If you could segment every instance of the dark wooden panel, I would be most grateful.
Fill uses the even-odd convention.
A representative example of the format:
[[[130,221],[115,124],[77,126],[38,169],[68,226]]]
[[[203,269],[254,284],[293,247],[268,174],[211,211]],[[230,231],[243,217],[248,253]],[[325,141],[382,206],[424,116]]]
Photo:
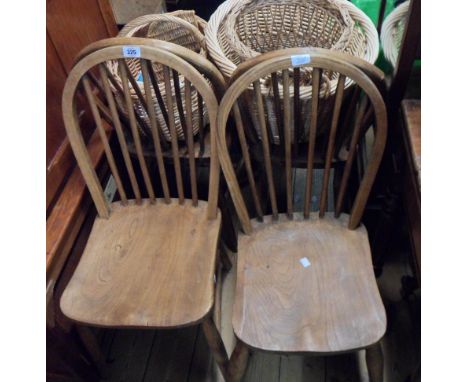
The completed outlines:
[[[405,131],[405,142],[408,156],[414,166],[415,174],[420,188],[421,166],[421,104],[420,100],[404,100],[402,103],[402,111],[406,128]]]
[[[421,152],[421,109],[420,100],[403,100],[401,109],[403,117],[402,131],[405,159],[403,169],[403,179],[404,185],[403,200],[405,207],[412,253],[413,255],[417,280],[420,282],[421,256]]]
[[[90,43],[103,38],[112,37],[109,33],[108,29],[109,21],[109,16],[106,12],[106,18],[103,17],[100,4],[97,0],[49,0],[47,3],[47,14],[46,18],[47,30],[64,65],[68,72],[71,68],[76,54],[84,47]]]
[[[62,189],[62,187],[65,182],[75,163],[75,160],[67,138],[65,138],[51,160],[47,163],[46,174],[46,200],[47,216],[49,215],[49,211],[53,206],[55,201],[58,196],[58,191]]]
[[[102,17],[107,29],[109,36],[116,36],[118,33],[118,28],[116,22],[114,13],[111,5],[109,0],[97,0],[101,11]]]
[[[62,0],[47,0],[47,31],[46,36],[47,58],[46,80],[47,98],[47,120],[46,167],[47,181],[46,204],[47,211],[51,209],[57,196],[75,163],[66,135],[63,123],[61,109],[61,97],[67,74],[71,68],[75,55],[85,46],[99,39],[115,35],[117,30],[112,11],[108,0],[84,0],[80,1]],[[91,122],[83,121],[84,126],[90,136],[93,127]],[[88,116],[82,115],[83,119]]]
[[[73,164],[74,160],[68,145],[62,118],[61,107],[61,97],[66,77],[66,73],[48,32],[46,35],[46,131],[46,177],[47,181],[46,186],[46,206],[49,207],[58,190],[63,183]]]
[[[46,129],[47,136],[46,145],[46,163],[49,164],[56,153],[66,135],[61,114],[61,97],[66,77],[66,73],[48,32],[47,32],[46,43]]]
[[[85,182],[78,167],[75,168],[55,205],[53,210],[47,220],[46,229],[46,262],[47,280],[56,279],[61,271],[64,263],[88,210],[90,202]],[[97,168],[104,155],[104,151],[97,130],[91,138],[88,144],[88,148],[92,162]]]

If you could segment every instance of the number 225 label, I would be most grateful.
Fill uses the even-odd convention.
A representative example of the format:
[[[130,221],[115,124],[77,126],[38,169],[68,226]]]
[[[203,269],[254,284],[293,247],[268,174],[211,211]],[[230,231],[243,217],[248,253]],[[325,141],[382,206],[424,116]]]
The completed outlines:
[[[126,57],[131,57],[129,58],[139,57],[141,56],[141,52],[140,47],[136,46],[125,46],[122,48],[123,56]]]

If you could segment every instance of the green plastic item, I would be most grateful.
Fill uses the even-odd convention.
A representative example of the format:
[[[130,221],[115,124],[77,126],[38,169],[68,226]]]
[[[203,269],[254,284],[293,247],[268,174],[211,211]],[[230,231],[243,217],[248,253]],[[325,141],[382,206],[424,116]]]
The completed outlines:
[[[352,0],[352,3],[360,9],[371,19],[375,26],[377,26],[381,1],[379,0]],[[384,15],[384,19],[394,8],[394,0],[387,0],[386,7]]]
[[[381,0],[352,0],[352,3],[364,12],[372,21],[377,28],[379,15]],[[393,69],[390,63],[388,63],[383,54],[382,49],[380,49],[379,56],[374,64],[386,73],[391,73]],[[394,8],[394,0],[387,0],[384,19]]]

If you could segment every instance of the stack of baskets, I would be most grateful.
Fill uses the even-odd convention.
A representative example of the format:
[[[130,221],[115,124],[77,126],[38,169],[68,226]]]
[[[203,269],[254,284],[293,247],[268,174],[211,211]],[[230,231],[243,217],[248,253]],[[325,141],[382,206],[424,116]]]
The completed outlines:
[[[208,54],[228,80],[240,63],[265,52],[292,47],[316,47],[345,52],[374,63],[377,58],[379,50],[378,34],[371,20],[360,10],[347,0],[226,0],[211,17],[205,30]],[[304,137],[298,137],[298,141],[306,139],[310,120],[306,114],[311,111],[309,105],[312,93],[310,73],[303,72],[301,76],[300,97],[305,124]],[[271,82],[264,80],[261,85],[268,121],[277,141],[279,127],[276,122],[276,115],[274,111]],[[320,90],[321,102],[330,104],[337,85],[337,76],[333,73],[324,73],[324,85]],[[319,117],[320,134],[326,124],[330,113],[325,112]],[[255,115],[254,96],[250,93],[251,101],[251,112]],[[352,81],[346,81],[347,90],[352,85]],[[253,115],[254,126],[257,118]],[[280,97],[282,94],[282,89],[280,84]]]
[[[408,14],[410,2],[408,0],[398,6],[387,16],[382,25],[381,34],[381,39],[384,56],[391,64],[395,69],[397,62],[399,53]]]
[[[142,37],[167,41],[185,47],[206,57],[206,46],[204,32],[207,23],[200,18],[192,11],[177,11],[172,13],[147,15],[139,17],[129,22],[119,33],[118,37]],[[135,102],[137,114],[145,123],[141,132],[144,137],[151,137],[149,118],[135,91],[131,87],[131,94]],[[127,64],[132,75],[136,80],[143,95],[144,90],[139,59],[128,59]],[[170,141],[170,133],[168,123],[164,118],[164,114],[160,107],[155,94],[153,93],[157,122],[161,126],[166,139]],[[162,66],[154,64],[153,68],[163,100],[167,108],[167,103]],[[197,92],[192,88],[192,94],[193,133],[196,134],[199,129],[198,106]],[[183,128],[175,100],[174,90],[172,93],[174,109],[175,123],[178,138],[182,140],[184,136]],[[121,85],[117,62],[111,62],[108,67],[117,81]],[[180,77],[180,92],[184,95],[184,78]],[[203,107],[203,124],[207,121],[206,111]],[[181,97],[183,108],[185,108],[185,97]],[[123,103],[123,99],[117,97],[118,102]],[[174,84],[171,78],[172,89],[174,89]]]

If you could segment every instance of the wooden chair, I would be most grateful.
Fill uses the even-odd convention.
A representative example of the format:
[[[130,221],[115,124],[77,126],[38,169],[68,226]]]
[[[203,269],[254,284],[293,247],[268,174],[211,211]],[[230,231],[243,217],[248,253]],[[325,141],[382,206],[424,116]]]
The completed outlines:
[[[176,55],[186,61],[197,69],[210,83],[213,87],[213,90],[219,102],[224,94],[226,86],[223,76],[215,66],[208,60],[199,54],[181,46],[169,42],[145,38],[129,37],[116,37],[97,41],[85,47],[76,57],[75,62],[79,61],[86,56],[94,51],[108,47],[122,45],[142,46],[153,47],[166,50]],[[200,134],[194,138],[194,143],[195,159],[197,160],[209,158],[211,154],[210,143],[210,132],[205,135],[204,129],[200,129]],[[158,97],[157,101],[162,110],[167,108],[162,99]],[[143,93],[137,93],[141,103],[145,103]],[[155,155],[144,150],[146,156]],[[179,99],[182,95],[177,94]]]
[[[166,50],[176,55],[186,61],[193,66],[209,81],[212,86],[218,102],[220,102],[226,89],[226,84],[220,71],[207,59],[199,54],[179,45],[164,41],[145,38],[127,37],[116,37],[97,41],[85,47],[77,56],[75,63],[94,51],[108,47],[121,45],[147,46]],[[209,166],[211,154],[211,140],[210,125],[200,130],[194,138],[194,155],[197,165]],[[235,241],[236,241],[233,223],[229,216],[225,216],[222,223],[222,238],[231,250],[235,250]],[[219,207],[224,215],[227,215],[227,202],[224,197],[226,189],[225,185],[221,183]],[[149,147],[143,147],[143,154],[150,161],[155,159],[154,151]],[[180,155],[183,165],[187,164],[189,157],[187,150],[182,149]],[[222,260],[224,264],[228,266],[229,262],[228,256],[223,252]],[[98,106],[104,109],[104,117],[110,114],[104,104],[100,103]],[[167,108],[162,99],[158,98],[157,100],[161,109]],[[173,151],[167,150],[162,154],[170,159]],[[130,154],[136,154],[134,145],[129,147]],[[145,95],[141,94],[139,98],[143,99]],[[101,95],[105,97],[103,90]],[[176,95],[180,98],[180,94]]]
[[[233,314],[233,327],[238,341],[230,361],[229,373],[232,380],[239,380],[245,371],[249,349],[283,353],[329,354],[353,351],[366,348],[371,381],[383,381],[383,365],[379,342],[386,329],[386,316],[373,271],[367,231],[360,220],[380,163],[385,144],[387,123],[385,105],[374,82],[356,66],[325,52],[303,49],[302,56],[296,58],[306,63],[293,67],[292,62],[296,59],[289,54],[277,52],[272,58],[261,60],[232,83],[221,102],[217,119],[220,162],[244,232],[239,236],[238,251],[237,281]],[[273,73],[283,81],[284,95],[274,103],[283,103],[284,165],[274,171],[284,171],[286,180],[286,213],[278,213],[278,203],[271,160],[271,144],[263,112],[258,112],[263,160],[268,190],[263,194],[258,193],[258,180],[252,172],[250,147],[242,124],[237,124],[237,132],[248,177],[248,189],[243,196],[226,144],[226,122],[230,111],[239,112],[238,101],[247,89],[254,90],[257,107],[263,111],[264,103],[260,90],[259,79],[268,77]],[[312,80],[311,125],[307,147],[307,170],[304,207],[300,213],[293,209],[292,171],[293,155],[292,144],[291,91],[295,75],[300,72],[290,70],[301,66],[313,67]],[[314,151],[322,149],[316,145],[317,114],[320,108],[318,93],[322,72],[328,70],[340,73],[334,104],[331,126],[325,148],[324,178],[318,212],[310,212],[310,205],[314,165]],[[351,140],[333,212],[327,212],[327,186],[335,156],[334,147],[346,77],[354,81],[360,90],[356,111],[353,115]],[[351,197],[349,183],[367,105],[372,107],[375,128],[372,149],[364,175],[357,190],[355,198]],[[255,202],[255,219],[250,218],[244,199],[246,195]],[[266,199],[270,205],[272,213],[268,216],[260,203]],[[349,214],[343,213],[348,201],[352,202]]]
[[[273,51],[255,57],[240,64],[234,72],[229,82],[229,85],[233,84],[240,76],[253,67],[265,60],[286,54],[292,55],[311,54],[321,54],[326,53],[331,57],[340,60],[345,60],[355,66],[366,74],[376,85],[383,96],[386,94],[385,76],[383,72],[375,66],[366,61],[354,56],[341,52],[318,48],[297,47]],[[359,89],[351,86],[345,90],[343,95],[341,119],[338,122],[335,148],[335,152],[339,153],[342,146],[350,140],[349,128],[350,118],[356,106]],[[293,141],[294,148],[297,153],[293,158],[293,164],[298,167],[305,167],[307,164],[307,145]],[[273,163],[284,161],[284,139],[280,141],[279,145],[274,145],[271,152]],[[363,121],[363,134],[372,125],[372,117],[370,108],[367,109]],[[317,151],[314,160],[316,166],[323,167],[325,160],[325,151]],[[294,117],[293,120],[295,132],[303,129],[301,118]],[[249,112],[245,102],[239,104],[243,115],[248,115]],[[256,142],[261,147],[261,142],[255,140],[257,133],[255,131],[246,135],[247,139],[254,137],[254,146]],[[281,105],[277,105],[275,109],[278,121],[282,119],[281,113],[282,113]],[[333,159],[332,165],[341,161],[346,160],[346,157],[336,155]],[[300,87],[295,85],[291,97],[295,96],[296,91]],[[277,87],[272,85],[273,92],[278,92]],[[316,139],[320,140],[322,137],[317,136]],[[331,114],[329,119],[331,123]],[[298,78],[297,74],[294,78]],[[276,80],[272,80],[272,84]],[[246,128],[249,128],[248,123]]]
[[[386,94],[385,75],[380,69],[366,61],[342,52],[318,48],[296,47],[266,53],[246,61],[239,65],[230,80],[229,84],[234,83],[240,76],[251,68],[263,61],[281,55],[321,54],[325,53],[332,58],[345,60],[364,72],[374,83],[385,99]],[[333,186],[337,194],[340,176],[343,172],[348,152],[347,147],[351,139],[351,130],[350,126],[355,111],[360,91],[359,87],[349,86],[344,90],[340,116],[336,127],[334,151],[331,167],[335,173]],[[254,170],[263,167],[262,149],[260,136],[247,119],[244,125],[246,129],[246,136],[251,152]],[[325,165],[327,131],[325,127],[320,134],[316,134],[316,145],[320,148],[314,151],[314,168],[323,169]],[[307,168],[307,142],[298,142],[293,140],[292,166],[298,168]],[[281,174],[281,168],[284,164],[284,136],[281,140],[281,133],[279,144],[272,145],[270,152],[274,174]],[[359,144],[373,122],[372,107],[368,107],[363,118],[361,134],[359,140]],[[284,182],[282,178],[277,185],[276,195],[279,199],[278,208],[281,212],[286,210],[284,202],[286,191]],[[291,118],[294,125],[294,131],[304,131],[303,119],[308,116],[301,116],[299,107]],[[320,107],[320,113],[327,116],[319,122],[322,126],[330,127],[332,116],[329,103],[328,107]],[[250,111],[245,100],[239,103],[242,115],[247,116]],[[283,111],[280,102],[275,109],[277,120],[281,120]],[[361,161],[363,145],[359,145],[359,151],[356,155],[357,161]],[[291,92],[291,97],[295,97],[299,87],[295,85]],[[272,92],[280,92],[272,81]],[[267,132],[272,126],[267,123]],[[259,188],[266,187],[262,183]],[[275,171],[278,164],[279,171]],[[298,74],[294,78],[299,79]]]
[[[98,213],[80,261],[60,300],[60,308],[66,316],[79,324],[102,327],[125,328],[176,328],[201,323],[208,342],[221,371],[225,376],[228,356],[212,318],[215,294],[215,276],[221,218],[217,208],[219,180],[219,166],[215,136],[211,136],[211,152],[208,201],[199,200],[196,185],[190,89],[195,89],[204,102],[211,124],[215,124],[218,107],[216,98],[208,83],[198,71],[179,57],[161,48],[139,45],[141,67],[157,165],[152,174],[143,153],[137,119],[133,107],[123,45],[115,45],[89,53],[74,66],[65,84],[62,107],[66,130],[77,161]],[[172,93],[171,87],[176,77],[183,77],[185,88],[188,158],[189,156],[191,200],[186,200],[181,172],[178,141],[175,129],[173,99],[167,96],[170,136],[170,146],[176,179],[177,198],[171,198],[162,147],[162,134],[154,114],[154,103],[151,94],[158,91],[153,65],[161,65],[166,93]],[[90,162],[75,106],[80,90],[84,92],[105,149],[107,163],[115,181],[118,193],[118,201],[108,202],[99,179]],[[106,62],[117,59],[122,82],[125,110],[118,108],[112,89],[114,85],[106,69]],[[105,109],[98,106],[98,89],[104,90],[109,114],[104,118]],[[132,137],[125,137],[121,121],[126,111]],[[129,138],[135,144],[136,158],[130,156],[128,147]],[[114,146],[108,137],[115,132],[117,142]],[[158,198],[156,185],[163,194]]]

